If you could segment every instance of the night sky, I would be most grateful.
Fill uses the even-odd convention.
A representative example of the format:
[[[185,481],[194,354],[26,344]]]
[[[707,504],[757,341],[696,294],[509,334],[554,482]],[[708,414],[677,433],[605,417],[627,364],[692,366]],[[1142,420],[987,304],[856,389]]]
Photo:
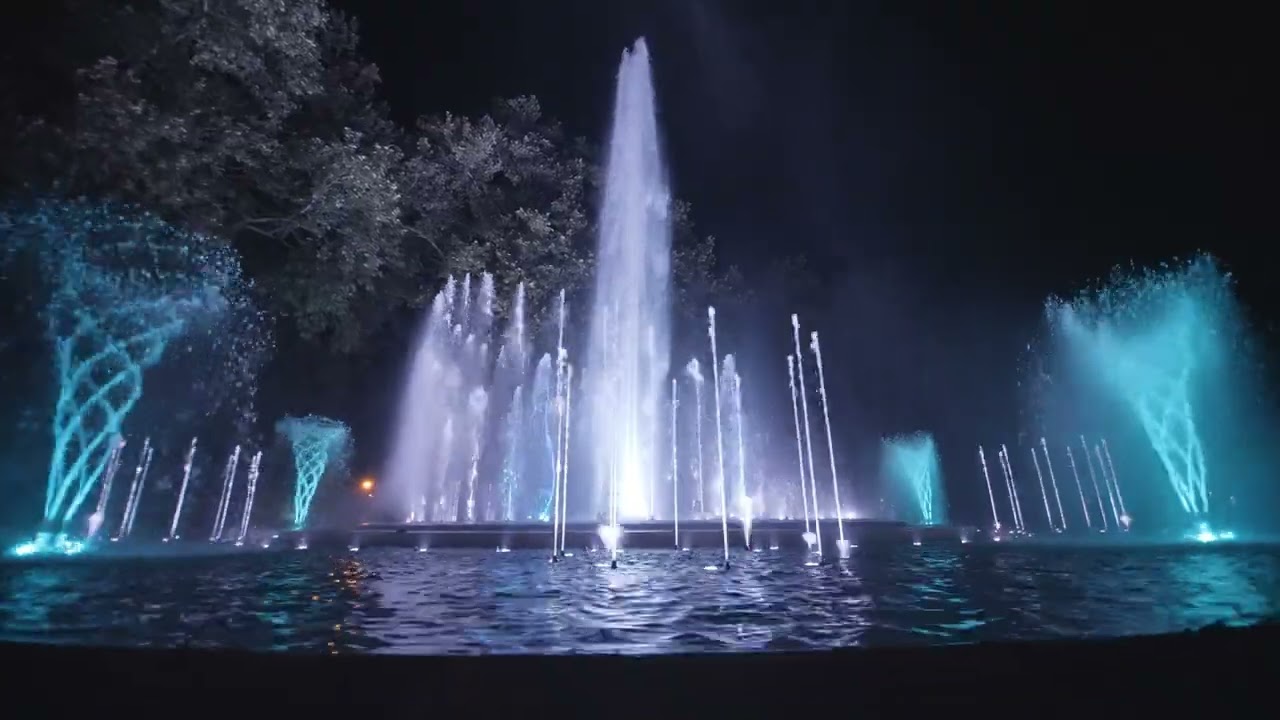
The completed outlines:
[[[789,311],[802,309],[806,325],[823,332],[838,435],[856,476],[882,434],[929,428],[939,435],[959,517],[978,511],[957,485],[973,475],[971,445],[1011,439],[1017,424],[1017,372],[1021,352],[1038,328],[1041,304],[1050,293],[1068,293],[1131,258],[1144,264],[1200,250],[1213,251],[1238,278],[1241,292],[1266,328],[1271,295],[1265,255],[1276,229],[1264,199],[1274,191],[1261,41],[1257,18],[1128,11],[1093,3],[1024,4],[884,3],[796,1],[551,1],[444,0],[424,3],[340,2],[360,18],[365,53],[380,66],[392,112],[406,122],[421,113],[484,111],[493,97],[532,93],[573,132],[599,140],[607,133],[614,71],[620,50],[641,34],[649,40],[675,191],[692,202],[700,228],[719,237],[724,261],[739,264],[755,286],[773,292],[774,317],[738,319],[752,328],[735,343],[747,359],[747,380],[772,373],[776,392],[757,398],[770,410],[783,411]],[[818,271],[817,284],[789,287],[768,277],[775,258],[802,253]]]
[[[723,262],[739,265],[766,308],[759,317],[725,318],[726,350],[740,352],[761,413],[780,418],[777,432],[791,432],[785,372],[792,310],[823,335],[839,450],[856,479],[881,434],[926,429],[940,438],[957,517],[976,520],[980,502],[971,446],[1011,438],[1017,430],[1019,354],[1037,331],[1045,296],[1070,292],[1131,258],[1145,264],[1202,249],[1214,252],[1238,277],[1240,291],[1263,329],[1270,330],[1269,244],[1275,240],[1271,129],[1261,18],[1159,8],[1145,12],[1105,3],[895,3],[801,0],[431,0],[342,0],[335,3],[360,19],[363,52],[381,68],[383,94],[395,119],[408,126],[420,113],[484,113],[493,98],[532,94],[573,133],[601,142],[608,128],[614,74],[621,50],[641,35],[649,39],[674,190],[692,203],[700,229],[719,238]],[[397,390],[385,367],[345,381],[341,399],[306,408],[349,418],[361,440],[360,470],[376,470]],[[795,281],[770,272],[778,258],[805,255],[815,274]]]

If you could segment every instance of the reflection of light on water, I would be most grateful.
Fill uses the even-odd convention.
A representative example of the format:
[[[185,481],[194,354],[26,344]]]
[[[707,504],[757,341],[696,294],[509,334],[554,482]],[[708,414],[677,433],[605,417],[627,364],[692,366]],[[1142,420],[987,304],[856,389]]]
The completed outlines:
[[[564,555],[563,556],[567,558],[574,557],[574,553],[570,552],[566,552],[562,554]],[[506,551],[509,552],[509,550]]]
[[[770,551],[777,551],[779,550],[779,546],[777,545],[771,545],[769,548]]]
[[[352,545],[347,548],[351,552],[357,552],[360,550],[359,546],[353,545]]]
[[[812,561],[807,561],[803,564],[807,567],[818,567],[820,563],[810,560]]]
[[[497,547],[495,551],[495,552],[500,553],[507,553],[511,552],[510,548],[506,547]]]
[[[428,548],[425,546],[421,546],[417,548],[417,552],[422,553],[428,552]]]
[[[1227,540],[1235,540],[1235,533],[1231,531],[1214,532],[1207,522],[1201,522],[1196,529],[1186,535],[1187,538],[1203,543],[1209,543]]]

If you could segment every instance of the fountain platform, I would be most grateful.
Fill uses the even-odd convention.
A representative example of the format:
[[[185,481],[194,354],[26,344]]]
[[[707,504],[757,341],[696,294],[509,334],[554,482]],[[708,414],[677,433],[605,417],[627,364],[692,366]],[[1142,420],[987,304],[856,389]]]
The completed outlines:
[[[534,522],[496,523],[368,523],[353,527],[281,532],[269,542],[270,548],[295,547],[304,543],[307,547],[414,547],[424,549],[490,549],[513,550],[549,549],[552,543],[551,524]],[[972,528],[956,526],[919,527],[896,521],[860,519],[843,521],[845,538],[854,545],[966,542],[976,534]],[[750,535],[752,547],[758,549],[806,549],[804,520],[761,519],[753,522]],[[670,521],[636,521],[623,524],[622,547],[633,550],[676,549],[674,524]],[[718,549],[723,545],[722,524],[718,518],[679,522],[680,549]],[[604,545],[599,536],[600,522],[567,522],[566,548],[570,550],[601,549]],[[745,546],[743,528],[737,520],[729,520],[729,539],[732,549],[739,550]],[[821,523],[823,543],[834,547],[838,539],[838,529],[834,518]]]

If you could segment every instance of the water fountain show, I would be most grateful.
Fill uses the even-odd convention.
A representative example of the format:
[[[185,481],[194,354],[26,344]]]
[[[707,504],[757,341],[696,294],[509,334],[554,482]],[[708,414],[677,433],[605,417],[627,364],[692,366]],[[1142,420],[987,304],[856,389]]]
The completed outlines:
[[[530,30],[521,61],[542,68],[499,88],[541,93],[500,99],[487,110],[446,96],[444,84],[487,98],[481,75],[446,82],[402,66],[385,74],[409,85],[385,97],[356,25],[323,0],[172,2],[131,4],[118,23],[147,19],[147,40],[62,77],[68,120],[46,117],[22,132],[44,166],[0,197],[0,483],[0,640],[172,647],[344,653],[534,654],[801,651],[883,644],[925,645],[1178,631],[1211,623],[1253,623],[1280,613],[1280,557],[1267,542],[1276,525],[1276,417],[1250,317],[1225,253],[1119,270],[1086,286],[1105,261],[1088,257],[1065,276],[1071,244],[1008,232],[1008,258],[987,259],[956,205],[983,207],[956,193],[958,183],[988,181],[985,165],[938,181],[943,203],[906,172],[928,175],[939,145],[895,108],[837,103],[830,89],[805,104],[771,86],[724,81],[708,92],[696,63],[724,49],[656,33],[598,56],[604,33],[578,32],[595,56],[551,73],[539,65],[563,49]],[[779,69],[764,61],[723,63],[742,78]],[[1047,258],[1021,274],[1027,244]],[[0,187],[21,157],[0,162]]]

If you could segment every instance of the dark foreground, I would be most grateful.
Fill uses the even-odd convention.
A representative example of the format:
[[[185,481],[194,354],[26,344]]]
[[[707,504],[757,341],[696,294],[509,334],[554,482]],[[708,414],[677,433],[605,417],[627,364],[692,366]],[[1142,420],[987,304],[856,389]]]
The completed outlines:
[[[502,712],[517,717],[633,716],[675,711],[672,717],[711,712],[718,718],[789,716],[802,707],[829,706],[842,717],[919,717],[918,713],[967,711],[1011,717],[1032,713],[1039,717],[1137,717],[1175,709],[1178,715],[1252,707],[1261,714],[1272,704],[1275,667],[1280,660],[1280,627],[1261,626],[1247,629],[1218,627],[1170,636],[1108,640],[731,655],[650,656],[498,656],[463,658],[260,654],[224,651],[87,649],[0,644],[0,660],[6,669],[7,707],[17,717],[75,717],[79,713],[127,712],[129,718],[201,716],[264,717],[277,712],[298,718],[300,710],[319,711],[318,717],[470,717]]]

